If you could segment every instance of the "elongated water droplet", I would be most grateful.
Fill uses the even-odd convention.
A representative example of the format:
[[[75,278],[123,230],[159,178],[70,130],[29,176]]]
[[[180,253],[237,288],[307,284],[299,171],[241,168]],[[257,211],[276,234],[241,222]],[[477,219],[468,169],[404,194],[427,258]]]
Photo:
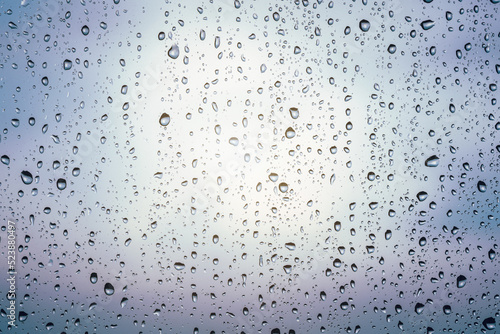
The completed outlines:
[[[426,20],[421,23],[421,27],[425,30],[428,30],[432,28],[433,26],[434,28],[435,22],[431,20]]]
[[[437,167],[439,164],[439,158],[435,155],[430,156],[432,157],[427,158],[425,162],[425,166],[430,167]]]
[[[65,179],[59,178],[57,181],[57,188],[60,190],[64,190],[66,188],[67,184]]]
[[[97,273],[93,272],[95,273],[91,273],[90,277],[90,281],[92,284],[96,284],[98,280],[98,278]]]
[[[467,280],[465,276],[461,275],[460,274],[457,278],[457,287],[459,288],[463,288],[466,284],[466,280]]]
[[[477,185],[477,189],[481,192],[486,192],[487,188],[487,186],[485,182],[483,181],[478,181]]]

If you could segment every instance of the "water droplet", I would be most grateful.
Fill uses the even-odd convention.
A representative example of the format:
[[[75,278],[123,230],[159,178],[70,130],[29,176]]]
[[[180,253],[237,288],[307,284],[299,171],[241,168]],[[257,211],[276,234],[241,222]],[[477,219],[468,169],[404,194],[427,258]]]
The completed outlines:
[[[286,243],[285,246],[288,250],[294,251],[296,249],[296,245],[294,243],[290,242],[288,243]]]
[[[434,28],[435,22],[431,20],[426,20],[421,23],[421,27],[425,30],[428,30],[432,28],[433,26]]]
[[[452,310],[450,305],[445,305],[443,308],[443,310],[444,314],[448,315],[451,314]]]
[[[371,26],[369,21],[364,19],[360,21],[359,25],[360,29],[364,32],[368,32],[370,28],[370,26]]]
[[[167,113],[163,113],[160,117],[159,121],[160,125],[165,126],[167,126],[170,122],[170,117]]]
[[[33,177],[31,173],[27,171],[22,171],[21,174],[21,178],[24,184],[28,185],[32,183],[33,181]]]
[[[463,288],[466,284],[466,280],[467,280],[465,276],[461,275],[460,274],[457,278],[457,283],[456,283],[458,288]]]
[[[179,57],[179,53],[180,54],[178,45],[175,44],[171,46],[171,47],[168,51],[168,56],[173,59],[177,59]]]
[[[488,253],[488,256],[490,260],[494,260],[495,256],[496,256],[496,252],[492,249],[490,249]]]
[[[65,70],[70,70],[72,67],[72,61],[67,59],[66,59],[63,64],[64,71]]]
[[[295,46],[294,49],[294,54],[300,54],[301,52],[301,48],[299,46]]]
[[[107,29],[107,23],[103,22],[102,23],[101,21],[100,26],[102,29]]]
[[[128,298],[123,297],[121,301],[120,300],[120,304],[121,308],[123,308],[127,305],[128,299]]]
[[[279,190],[283,193],[284,193],[288,191],[288,184],[284,182],[283,182],[279,184]]]
[[[477,189],[481,192],[486,192],[487,188],[486,183],[482,181],[478,181],[477,185]]]
[[[160,32],[158,35],[158,38],[160,41],[165,39],[165,35],[166,36],[164,32]]]
[[[110,296],[114,294],[115,290],[113,285],[110,283],[106,283],[104,287],[104,291],[106,295]]]
[[[439,164],[439,158],[435,155],[430,156],[432,157],[427,158],[425,162],[425,166],[430,167],[437,167]]]
[[[294,107],[292,107],[289,109],[290,115],[292,118],[293,119],[297,119],[299,116],[299,112],[298,108]]]
[[[392,237],[392,232],[391,230],[387,230],[385,233],[385,239],[388,240]]]
[[[97,273],[93,272],[94,273],[91,273],[90,277],[90,281],[92,284],[96,284],[98,280],[98,276]]]
[[[415,312],[420,315],[420,313],[421,315],[424,309],[424,304],[420,303],[417,303],[415,306]]]
[[[82,34],[86,36],[89,34],[90,30],[88,26],[86,25],[84,25],[81,29]]]
[[[28,314],[23,311],[20,311],[18,316],[18,320],[21,322],[23,322],[27,320],[28,316]]]
[[[236,146],[240,143],[239,142],[238,138],[234,137],[232,137],[229,139],[229,143],[234,146]]]
[[[390,44],[388,48],[388,52],[391,54],[394,54],[397,50],[397,49],[396,45],[392,44]]]
[[[185,264],[178,262],[177,261],[174,265],[174,267],[176,270],[180,270],[179,271],[184,269],[185,268]]]
[[[488,330],[494,330],[496,327],[496,322],[494,318],[493,317],[489,317],[489,318],[484,319],[482,323],[484,327]]]
[[[66,188],[67,184],[65,179],[59,178],[57,181],[57,188],[60,190],[64,190]]]
[[[220,125],[216,125],[214,129],[216,134],[219,135],[221,134],[221,127]]]
[[[417,199],[422,202],[423,200],[424,202],[426,198],[427,200],[428,195],[429,194],[424,191],[422,191],[417,194]]]
[[[291,127],[290,127],[286,130],[285,135],[288,139],[294,138],[296,134],[293,128]]]
[[[292,271],[292,266],[290,265],[284,265],[283,267],[284,271],[286,274],[290,274]]]
[[[8,165],[10,164],[10,158],[6,155],[2,155],[0,159],[0,160],[3,164]]]
[[[270,173],[269,175],[269,179],[273,182],[276,182],[278,179],[278,174],[274,173]]]
[[[42,78],[41,81],[44,86],[47,86],[49,83],[48,76],[47,78],[46,76]]]

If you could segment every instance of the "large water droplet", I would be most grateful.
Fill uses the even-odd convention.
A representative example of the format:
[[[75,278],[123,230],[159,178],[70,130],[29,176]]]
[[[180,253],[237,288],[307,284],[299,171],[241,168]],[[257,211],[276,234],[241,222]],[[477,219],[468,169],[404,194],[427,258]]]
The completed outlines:
[[[428,193],[424,191],[422,191],[417,194],[417,198],[419,201],[423,201],[428,198]]]
[[[160,117],[159,121],[160,125],[165,126],[167,126],[170,122],[170,117],[167,113],[163,113]]]
[[[432,28],[433,26],[434,28],[435,22],[431,20],[426,20],[421,23],[421,27],[425,30],[428,30]]]
[[[390,44],[388,48],[388,52],[391,54],[394,54],[397,50],[397,49],[396,45],[392,44]]]
[[[359,25],[360,29],[364,32],[366,32],[370,29],[370,25],[371,26],[369,21],[364,19],[360,21]]]
[[[238,138],[234,137],[232,137],[229,139],[229,143],[234,146],[236,146],[240,143],[239,142]]]
[[[168,51],[168,56],[173,59],[177,59],[178,58],[180,53],[179,51],[179,47],[175,44],[171,46],[171,47]]]
[[[0,160],[3,164],[8,165],[10,164],[10,158],[6,155],[2,155],[4,156],[1,156]]]
[[[285,133],[285,136],[289,139],[294,138],[296,134],[294,129],[291,127],[287,128],[287,129]]]
[[[297,119],[299,116],[299,112],[298,108],[294,107],[291,107],[289,110],[290,114],[293,119]]]
[[[60,178],[60,179],[57,180],[57,188],[60,190],[64,190],[66,188],[67,184],[65,179]]]
[[[66,59],[63,64],[64,71],[65,70],[70,70],[72,67],[72,61],[67,59]]]
[[[31,173],[27,171],[22,171],[21,174],[21,178],[24,184],[28,185],[32,183],[33,181],[33,177]]]
[[[494,330],[496,327],[496,322],[494,318],[493,317],[489,317],[484,320],[482,324],[488,330]]]
[[[104,287],[104,290],[105,294],[109,296],[114,294],[115,290],[113,285],[110,283],[106,283]]]
[[[439,158],[435,155],[430,156],[432,157],[427,158],[425,162],[425,166],[430,167],[437,167],[439,164]]]
[[[183,270],[185,268],[185,264],[183,263],[177,262],[174,264],[174,268],[177,270]]]
[[[422,314],[422,313],[424,309],[424,304],[420,303],[417,303],[415,307],[415,312],[418,314]]]
[[[88,26],[86,25],[84,25],[81,29],[82,34],[86,36],[89,34],[90,30]]]
[[[481,192],[486,192],[487,188],[486,183],[482,181],[478,181],[477,186],[478,190]]]
[[[283,193],[284,193],[288,191],[288,184],[284,182],[283,182],[279,184],[279,190]]]
[[[95,273],[91,273],[90,277],[90,281],[92,284],[96,284],[98,280],[98,278],[97,273],[93,272]]]
[[[270,173],[269,175],[269,179],[273,182],[276,182],[278,179],[278,174],[274,173]]]
[[[457,278],[457,287],[459,288],[463,288],[466,284],[466,280],[467,280],[465,276],[461,275],[460,274]]]

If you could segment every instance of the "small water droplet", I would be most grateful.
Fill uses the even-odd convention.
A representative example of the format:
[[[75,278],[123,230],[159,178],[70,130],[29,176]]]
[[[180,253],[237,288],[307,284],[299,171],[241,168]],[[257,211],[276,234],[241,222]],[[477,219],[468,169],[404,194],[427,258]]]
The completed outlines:
[[[90,30],[88,26],[86,25],[84,25],[81,29],[82,34],[86,36],[89,34]]]

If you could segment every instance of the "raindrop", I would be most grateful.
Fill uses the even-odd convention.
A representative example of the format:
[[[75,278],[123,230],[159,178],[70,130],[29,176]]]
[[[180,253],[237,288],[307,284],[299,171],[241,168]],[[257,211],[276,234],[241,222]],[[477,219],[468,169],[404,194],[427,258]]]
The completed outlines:
[[[171,47],[168,51],[168,56],[173,59],[177,59],[178,58],[180,53],[179,51],[179,47],[175,44],[171,46]]]
[[[291,127],[290,127],[286,130],[285,134],[286,138],[290,139],[294,137],[295,137],[296,134],[293,128]]]
[[[428,30],[432,28],[433,26],[434,28],[435,22],[431,20],[426,20],[421,23],[421,27],[425,30]]]
[[[292,118],[293,119],[297,119],[299,116],[299,112],[298,108],[294,107],[292,107],[289,109],[290,115]]]
[[[115,290],[112,284],[108,283],[106,283],[104,287],[104,291],[106,295],[110,296],[114,294]]]
[[[368,32],[370,28],[370,26],[371,26],[369,21],[364,19],[360,21],[359,25],[360,29],[364,32]]]
[[[437,167],[439,164],[439,159],[436,155],[432,155],[432,156],[426,159],[425,162],[425,166],[430,167]]]
[[[88,35],[90,31],[88,26],[86,25],[84,25],[81,29],[82,34],[86,36]]]
[[[180,271],[181,270],[185,269],[185,264],[178,262],[177,261],[174,265],[174,267],[175,269]]]
[[[234,146],[236,146],[240,143],[239,142],[238,138],[234,137],[232,137],[229,139],[229,143]]]
[[[65,179],[59,178],[57,181],[57,188],[60,190],[64,190],[66,188],[67,184]]]
[[[160,125],[165,126],[167,126],[170,122],[170,117],[167,113],[163,113],[160,117],[159,121]]]
[[[388,48],[389,49],[387,49],[390,54],[394,54],[397,50],[397,49],[396,45],[392,44],[390,44]]]
[[[486,183],[482,181],[478,181],[477,185],[477,189],[481,192],[486,192],[487,188]]]
[[[288,187],[287,183],[283,182],[279,184],[279,190],[283,193],[287,192],[288,191]]]
[[[72,67],[72,61],[67,59],[66,59],[63,64],[64,71],[65,70],[70,70]]]
[[[21,174],[21,178],[24,184],[28,185],[32,183],[33,181],[33,177],[31,173],[27,171],[22,171]]]
[[[463,288],[466,284],[466,277],[462,275],[459,275],[457,278],[457,287],[459,288]]]
[[[90,281],[92,284],[96,284],[98,280],[98,278],[97,273],[93,272],[94,273],[91,273],[90,277]]]
[[[0,159],[0,160],[3,164],[8,165],[10,164],[10,158],[6,155],[2,155]]]

